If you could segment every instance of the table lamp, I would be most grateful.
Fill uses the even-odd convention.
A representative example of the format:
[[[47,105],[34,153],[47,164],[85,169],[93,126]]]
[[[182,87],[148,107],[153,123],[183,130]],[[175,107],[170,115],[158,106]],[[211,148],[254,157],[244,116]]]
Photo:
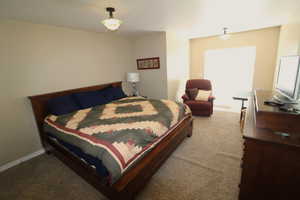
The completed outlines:
[[[139,96],[139,93],[137,88],[137,84],[139,81],[139,73],[132,72],[128,72],[127,75],[127,82],[130,82],[132,84],[133,92],[133,96]]]

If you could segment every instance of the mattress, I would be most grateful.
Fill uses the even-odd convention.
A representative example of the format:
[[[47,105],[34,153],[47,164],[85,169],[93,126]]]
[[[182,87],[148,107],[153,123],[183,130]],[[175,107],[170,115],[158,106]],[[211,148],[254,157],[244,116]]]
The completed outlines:
[[[111,182],[110,179],[109,173],[108,171],[102,163],[103,162],[99,159],[83,152],[80,148],[74,145],[68,143],[60,139],[54,135],[50,133],[47,133],[49,139],[55,142],[61,146],[66,149],[81,160],[95,169],[98,174],[102,177],[103,177],[103,182],[104,184],[108,184]]]
[[[85,154],[79,156],[86,155],[97,160],[96,162],[104,166],[104,170],[99,167],[99,171],[103,170],[101,173],[106,171],[110,179],[110,184],[115,183],[123,174],[157,145],[168,134],[170,129],[187,115],[190,115],[190,111],[187,106],[178,102],[167,100],[146,99],[142,97],[127,97],[107,104],[80,110],[64,115],[57,116],[53,115],[46,117],[44,126],[45,132],[49,133],[58,140],[66,144],[72,145]]]

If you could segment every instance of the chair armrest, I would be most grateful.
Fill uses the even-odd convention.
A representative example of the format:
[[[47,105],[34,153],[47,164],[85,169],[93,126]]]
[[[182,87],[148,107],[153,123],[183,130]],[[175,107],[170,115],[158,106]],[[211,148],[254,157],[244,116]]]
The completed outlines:
[[[183,101],[189,100],[189,96],[188,98],[187,94],[184,94],[182,97]]]
[[[208,101],[214,102],[212,101],[216,99],[215,98],[214,96],[210,96],[208,99]]]

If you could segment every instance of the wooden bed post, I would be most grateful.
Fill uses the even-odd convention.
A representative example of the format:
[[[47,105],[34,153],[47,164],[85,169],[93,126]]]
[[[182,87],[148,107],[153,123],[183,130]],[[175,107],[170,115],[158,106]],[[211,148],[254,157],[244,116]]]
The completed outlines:
[[[188,132],[187,137],[191,137],[193,134],[193,119],[191,119],[190,125],[188,129]]]

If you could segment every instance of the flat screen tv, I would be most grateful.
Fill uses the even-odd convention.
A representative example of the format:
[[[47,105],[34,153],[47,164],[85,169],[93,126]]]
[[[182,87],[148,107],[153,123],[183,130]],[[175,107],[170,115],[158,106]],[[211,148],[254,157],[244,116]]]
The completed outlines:
[[[300,62],[299,63],[300,56],[285,56],[281,57],[280,62],[277,80],[276,87],[276,91],[280,93],[282,95],[276,96],[275,97],[276,99],[284,103],[295,103],[299,98],[299,92],[300,76],[299,72]]]

